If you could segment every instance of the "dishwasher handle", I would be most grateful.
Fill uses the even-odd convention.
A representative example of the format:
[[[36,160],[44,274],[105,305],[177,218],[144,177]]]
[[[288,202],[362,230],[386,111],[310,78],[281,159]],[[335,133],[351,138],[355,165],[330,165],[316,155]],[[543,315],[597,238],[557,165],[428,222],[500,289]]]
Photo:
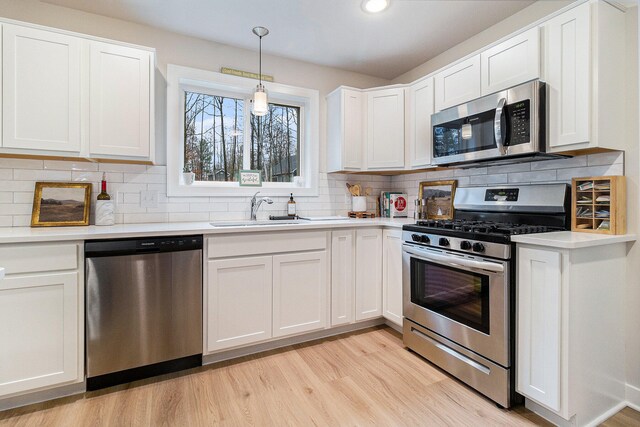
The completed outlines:
[[[173,236],[142,238],[126,239],[110,239],[89,241],[85,242],[85,258],[93,257],[114,256],[156,253],[173,252],[193,250],[202,250],[203,246],[203,235],[197,235],[195,236]]]

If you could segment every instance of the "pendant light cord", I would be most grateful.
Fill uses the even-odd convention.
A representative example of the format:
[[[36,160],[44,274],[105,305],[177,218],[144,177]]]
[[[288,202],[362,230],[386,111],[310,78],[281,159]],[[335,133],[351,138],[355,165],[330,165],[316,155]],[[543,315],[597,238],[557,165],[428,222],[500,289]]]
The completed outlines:
[[[262,74],[261,69],[261,62],[262,58],[261,49],[262,36],[260,36],[259,39],[259,82],[260,86],[262,86],[261,79]]]

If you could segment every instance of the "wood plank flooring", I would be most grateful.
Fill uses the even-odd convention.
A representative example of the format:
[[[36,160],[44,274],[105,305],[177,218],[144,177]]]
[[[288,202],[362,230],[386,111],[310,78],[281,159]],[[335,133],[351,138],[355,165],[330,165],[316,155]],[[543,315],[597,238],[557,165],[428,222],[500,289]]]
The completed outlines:
[[[512,410],[501,410],[493,403],[404,348],[399,334],[390,328],[382,326],[332,338],[316,341],[174,374],[7,411],[0,413],[0,426],[291,426],[366,426],[373,425],[396,426],[516,426],[551,425],[522,407]],[[605,424],[610,427],[638,425],[638,412],[625,410]]]

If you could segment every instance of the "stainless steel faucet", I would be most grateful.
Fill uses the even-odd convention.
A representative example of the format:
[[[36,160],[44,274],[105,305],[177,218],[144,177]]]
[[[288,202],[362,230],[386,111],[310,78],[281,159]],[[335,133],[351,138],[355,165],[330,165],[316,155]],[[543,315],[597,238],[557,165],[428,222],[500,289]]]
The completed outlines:
[[[257,191],[253,196],[251,200],[251,219],[252,221],[256,221],[257,219],[256,215],[259,208],[264,201],[268,204],[272,204],[273,200],[272,199],[268,197],[264,197],[260,199],[257,198],[257,196],[260,192],[261,191]]]

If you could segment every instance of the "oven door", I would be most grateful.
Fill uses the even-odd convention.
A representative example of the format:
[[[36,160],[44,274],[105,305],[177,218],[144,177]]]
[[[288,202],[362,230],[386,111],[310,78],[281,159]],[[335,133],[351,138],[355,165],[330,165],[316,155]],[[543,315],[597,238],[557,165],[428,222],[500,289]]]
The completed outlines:
[[[509,262],[453,253],[409,244],[403,244],[403,313],[405,317],[446,338],[505,367],[510,367],[509,349],[510,343],[509,327],[510,323],[509,296]]]

